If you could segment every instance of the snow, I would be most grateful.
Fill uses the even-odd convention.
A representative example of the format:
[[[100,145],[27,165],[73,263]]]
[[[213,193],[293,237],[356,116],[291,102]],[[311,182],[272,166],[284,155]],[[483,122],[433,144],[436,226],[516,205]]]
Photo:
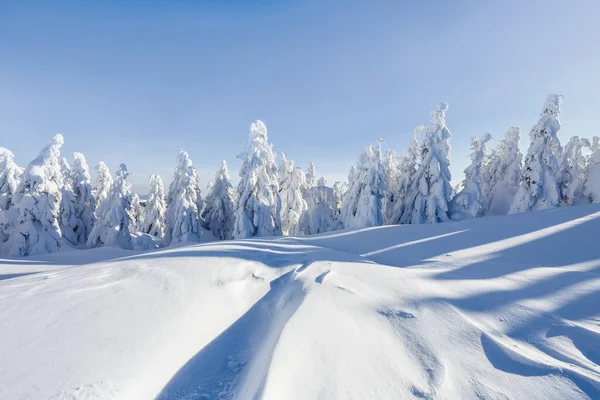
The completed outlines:
[[[201,240],[202,234],[202,229],[200,225],[198,204],[200,203],[196,170],[192,166],[192,162],[187,152],[182,150],[178,155],[174,175],[169,187],[167,202],[164,243],[166,245],[175,244],[183,242],[197,242]]]
[[[224,241],[142,252],[103,248],[0,260],[0,389],[1,399],[285,399],[512,398],[543,399],[599,398],[600,394],[600,246],[600,205],[595,204],[505,216],[479,218],[450,223],[376,227],[311,236]]]
[[[562,96],[557,94],[549,94],[538,122],[530,131],[531,142],[525,159],[521,175],[521,184],[515,195],[513,202],[509,210],[510,214],[555,207],[559,206],[560,192],[557,181],[559,174],[558,158],[562,150],[557,135],[561,128],[560,118],[562,101]]]
[[[279,194],[279,179],[283,179],[278,173],[272,146],[268,140],[267,128],[262,121],[256,120],[250,126],[250,133],[247,147],[238,157],[242,162],[239,174],[240,180],[237,187],[236,205],[233,238],[242,239],[253,237],[278,236],[282,235],[281,218],[281,200]],[[282,156],[282,161],[286,160]]]

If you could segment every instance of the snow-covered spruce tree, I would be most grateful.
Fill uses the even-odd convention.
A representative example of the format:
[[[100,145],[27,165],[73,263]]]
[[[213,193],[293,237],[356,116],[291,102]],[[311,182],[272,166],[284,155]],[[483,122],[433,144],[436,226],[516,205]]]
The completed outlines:
[[[217,239],[224,240],[231,239],[234,225],[234,210],[233,187],[229,177],[227,165],[225,160],[223,160],[220,168],[215,175],[215,179],[210,192],[206,198],[204,207],[201,215],[205,229],[209,230]]]
[[[106,164],[101,160],[95,167],[97,174],[96,182],[92,192],[97,208],[106,198],[111,188],[113,183],[113,179],[111,175],[110,171]]]
[[[327,179],[326,181],[325,177],[320,177],[317,182],[317,186],[326,186],[327,184]]]
[[[126,164],[121,164],[116,172],[116,176],[107,197],[100,204],[97,209],[97,220],[88,238],[87,245],[90,248],[105,246],[115,246],[130,250],[133,249],[132,239],[129,228],[131,224],[132,217],[130,212],[132,196],[130,183],[126,179],[129,175]]]
[[[573,136],[569,141],[565,147],[559,162],[559,187],[561,196],[560,203],[563,206],[571,206],[578,203],[581,199],[584,179],[585,175],[586,160],[581,148],[590,146],[589,140],[585,139],[581,139],[577,136]]]
[[[341,220],[341,215],[344,198],[348,188],[347,182],[336,181],[333,186],[333,191],[334,201],[332,206],[335,211],[333,218],[337,225],[333,227],[332,230],[343,229],[343,224]]]
[[[138,232],[142,221],[143,215],[143,208],[140,201],[139,195],[136,193],[132,193],[131,200],[131,206],[130,213],[131,215],[130,232]]]
[[[465,174],[465,178],[462,185],[462,190],[456,194],[450,203],[451,217],[455,220],[460,220],[468,218],[474,218],[483,216],[484,212],[484,198],[481,188],[482,179],[481,174],[481,169],[484,158],[486,154],[486,143],[493,137],[487,132],[480,137],[471,137],[471,147],[472,151],[470,156],[472,163],[464,170]]]
[[[294,168],[288,178],[284,180],[279,192],[281,200],[281,223],[283,235],[291,235],[297,233],[299,219],[302,214],[307,208],[307,204],[302,193],[306,191],[307,184],[304,172],[299,168]]]
[[[589,158],[588,163],[585,169],[585,180],[583,184],[583,193],[586,198],[586,200],[592,203],[600,203],[600,137],[593,137],[591,148],[592,153]]]
[[[132,199],[131,184],[126,180],[129,175],[126,164],[121,164],[115,174],[115,178],[105,199],[96,210],[97,220],[88,238],[87,247],[116,246],[126,249],[132,249],[132,242],[129,228],[132,223]]]
[[[358,160],[353,180],[351,184],[342,209],[342,218],[345,228],[357,229],[367,227],[378,226],[383,224],[382,202],[385,195],[386,181],[386,176],[381,149],[381,141],[378,141],[376,146],[369,145],[361,154]]]
[[[140,231],[154,237],[162,239],[164,235],[165,227],[165,218],[167,209],[165,200],[164,187],[161,179],[159,175],[151,175],[148,199],[143,215],[140,226]]]
[[[204,201],[202,197],[201,188],[201,184],[199,171],[195,168],[191,167],[192,180],[196,194],[196,204],[198,212],[199,217],[200,219],[200,213],[201,211],[204,207]]]
[[[196,242],[201,239],[202,233],[199,217],[198,202],[198,191],[197,172],[192,166],[192,162],[189,157],[187,152],[181,151],[178,156],[173,178],[170,184],[167,199],[166,223],[165,236],[163,241],[165,246],[185,242]]]
[[[88,166],[85,158],[83,154],[76,152],[73,155],[73,164],[71,167],[71,181],[75,198],[75,212],[78,224],[74,232],[78,243],[87,243],[87,240],[96,220],[95,215],[95,200],[92,194],[91,179]]]
[[[61,245],[61,233],[58,220],[61,198],[61,188],[63,184],[63,179],[59,162],[60,150],[64,142],[62,135],[58,134],[53,137],[48,145],[42,149],[39,155],[27,165],[13,199],[14,207],[17,212],[10,234],[10,251],[13,256],[25,256],[44,253],[57,252]]]
[[[509,211],[510,214],[555,207],[559,206],[560,193],[557,181],[558,171],[558,162],[556,156],[556,152],[559,147],[557,135],[561,128],[560,119],[562,96],[555,94],[550,94],[547,98],[538,122],[532,129],[530,133],[531,143],[525,158],[520,180],[520,185]]]
[[[503,138],[486,158],[487,162],[482,166],[482,192],[485,198],[484,205],[484,215],[503,215],[507,214],[518,189],[520,179],[522,160],[523,156],[519,148],[520,131],[518,127],[510,127]]]
[[[338,228],[338,224],[336,220],[337,216],[337,203],[336,196],[333,189],[323,185],[319,185],[307,190],[305,196],[307,204],[307,209],[301,215],[298,224],[297,234],[309,235],[331,231]]]
[[[73,184],[71,178],[71,168],[66,158],[62,157],[59,161],[61,169],[62,180],[61,195],[61,200],[59,210],[59,224],[63,238],[73,245],[79,244],[76,232],[80,223],[77,217],[76,209],[76,198],[73,189]]]
[[[398,159],[394,150],[390,149],[385,152],[383,161],[386,177],[386,184],[385,195],[383,199],[383,218],[385,224],[393,224],[393,212],[395,203],[398,199],[397,196],[399,180]]]
[[[10,231],[14,222],[16,222],[16,211],[12,208],[14,199],[14,195],[17,191],[23,170],[14,161],[14,157],[13,153],[6,149],[0,147],[0,244],[4,243],[8,240]]]
[[[13,198],[14,194],[17,190],[21,177],[23,173],[23,169],[14,162],[14,155],[10,150],[0,147],[0,211],[9,209],[13,204]]]
[[[315,163],[311,161],[308,165],[306,175],[305,173],[306,179],[306,188],[309,189],[315,186],[316,186],[316,168]]]
[[[404,211],[399,222],[412,224],[445,222],[449,220],[448,211],[448,204],[452,195],[451,176],[449,169],[449,154],[450,148],[449,141],[451,134],[445,123],[445,113],[448,108],[447,103],[440,103],[432,113],[431,122],[425,131],[421,147],[421,161],[409,191],[406,196],[407,200]]]
[[[282,151],[279,158],[280,159],[277,174],[278,172],[278,185],[280,189],[283,185],[283,182],[287,179],[292,172],[294,167],[294,163],[293,160],[288,160]]]
[[[257,120],[251,124],[249,140],[246,150],[239,155],[242,165],[239,173],[240,181],[237,188],[238,198],[236,211],[233,238],[240,239],[256,236],[278,236],[282,234],[281,225],[281,202],[278,191],[277,170],[271,144],[268,142],[267,129],[263,122]]]
[[[405,209],[409,204],[408,194],[413,184],[419,163],[419,138],[424,128],[421,124],[415,127],[406,153],[401,155],[398,159],[398,168],[397,172],[398,176],[393,213],[391,218],[390,223],[395,224],[399,223]]]
[[[362,185],[359,178],[359,174],[357,169],[355,166],[351,166],[347,177],[348,184],[343,193],[342,202],[342,207],[340,211],[340,217],[339,219],[344,226],[346,226],[346,222],[353,218],[357,211],[358,201]]]

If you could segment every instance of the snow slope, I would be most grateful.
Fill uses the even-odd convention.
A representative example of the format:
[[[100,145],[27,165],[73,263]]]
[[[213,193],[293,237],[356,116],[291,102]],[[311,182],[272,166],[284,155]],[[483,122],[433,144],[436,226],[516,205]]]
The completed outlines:
[[[592,205],[434,225],[390,226],[305,237],[211,243],[137,254],[107,249],[55,254],[44,259],[0,260],[0,399],[339,399],[457,398],[516,399],[569,399],[600,398],[600,205]]]

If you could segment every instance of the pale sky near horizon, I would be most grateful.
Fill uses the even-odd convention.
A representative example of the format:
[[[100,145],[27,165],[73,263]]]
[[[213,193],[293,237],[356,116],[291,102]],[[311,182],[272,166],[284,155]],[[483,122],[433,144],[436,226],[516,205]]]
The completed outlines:
[[[301,168],[313,159],[319,176],[324,175],[330,183],[344,178],[363,147],[382,137],[387,147],[403,152],[415,125],[428,123],[430,111],[441,100],[449,103],[447,122],[452,134],[451,168],[454,185],[462,179],[462,170],[469,164],[469,137],[489,131],[497,141],[512,124],[521,127],[523,153],[528,143],[528,133],[538,117],[547,94],[554,92],[565,95],[562,138],[599,135],[600,83],[600,23],[600,1],[516,0],[481,1],[469,0],[445,1],[246,1],[170,2],[140,1],[72,2],[17,2],[0,0],[0,146],[13,150],[19,164],[26,165],[57,131],[65,136],[64,154],[69,160],[73,151],[83,152],[91,166],[104,159],[112,170],[123,161],[130,167],[135,192],[146,193],[149,174],[160,173],[168,186],[178,150],[187,150],[206,183],[225,158],[228,162],[232,178],[237,181],[239,163],[235,156],[244,149],[251,120],[260,119],[266,123],[275,152],[283,152]]]

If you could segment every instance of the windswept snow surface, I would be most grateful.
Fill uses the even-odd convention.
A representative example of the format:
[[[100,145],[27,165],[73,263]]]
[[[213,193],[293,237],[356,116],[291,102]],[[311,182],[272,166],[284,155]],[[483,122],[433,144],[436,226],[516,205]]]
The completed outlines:
[[[317,236],[201,244],[139,254],[107,248],[51,255],[43,259],[0,260],[0,399],[195,399],[473,399],[571,399],[600,398],[600,204],[433,225],[390,226],[352,231],[339,231]]]

